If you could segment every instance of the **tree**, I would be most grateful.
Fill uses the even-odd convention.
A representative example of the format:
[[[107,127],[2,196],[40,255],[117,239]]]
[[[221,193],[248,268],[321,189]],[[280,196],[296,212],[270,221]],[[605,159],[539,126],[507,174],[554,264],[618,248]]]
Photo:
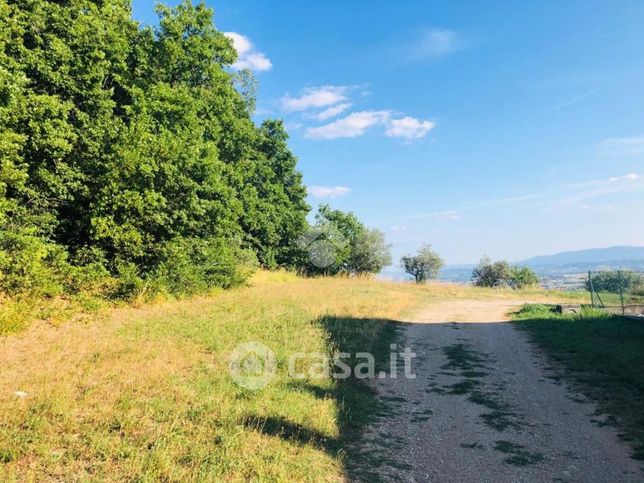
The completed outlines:
[[[429,279],[437,278],[440,269],[443,265],[443,261],[437,253],[433,251],[429,243],[420,247],[415,255],[409,255],[401,257],[401,265],[405,272],[411,275],[415,278],[416,283],[422,283]]]
[[[339,210],[332,209],[328,204],[324,204],[319,207],[315,217],[315,222],[304,241],[303,249],[308,252],[308,259],[305,263],[305,271],[310,274],[326,274],[349,273],[355,275],[371,273],[377,273],[385,266],[391,263],[390,247],[386,243],[384,234],[378,230],[368,228],[351,212],[346,213]]]
[[[149,286],[180,293],[239,283],[255,257],[264,267],[295,266],[299,253],[296,241],[306,228],[306,192],[281,121],[267,121],[256,127],[251,118],[256,83],[248,72],[233,74],[229,68],[238,56],[231,42],[213,23],[213,12],[204,4],[183,0],[176,7],[158,6],[159,26],[141,28],[131,16],[130,0],[0,0],[0,251],[0,290],[15,292],[45,288],[49,295],[66,289],[72,276],[91,266],[92,273],[131,280],[127,287]]]
[[[538,276],[528,267],[514,267],[504,260],[493,262],[487,257],[483,257],[477,267],[473,270],[472,277],[472,281],[473,285],[481,287],[507,287],[515,289],[521,289],[538,284],[539,280]]]
[[[358,274],[379,273],[385,266],[391,264],[391,260],[390,245],[386,244],[385,237],[381,230],[365,228],[362,232],[360,232],[352,242],[350,255],[346,263],[347,270],[351,273]]]

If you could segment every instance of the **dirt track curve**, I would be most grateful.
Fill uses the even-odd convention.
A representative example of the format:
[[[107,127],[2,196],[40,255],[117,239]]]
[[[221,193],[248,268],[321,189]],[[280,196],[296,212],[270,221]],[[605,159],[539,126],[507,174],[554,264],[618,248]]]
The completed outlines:
[[[594,415],[595,407],[557,377],[543,355],[527,341],[527,337],[507,322],[506,314],[520,303],[504,300],[469,300],[444,302],[432,306],[418,316],[414,322],[403,325],[401,341],[417,354],[413,365],[416,378],[381,379],[375,382],[381,397],[390,403],[390,414],[376,419],[358,444],[358,449],[365,455],[349,465],[350,478],[358,481],[477,482],[599,482],[644,481],[644,475],[638,462],[630,458],[631,449],[617,437],[616,429],[601,424],[602,418]]]

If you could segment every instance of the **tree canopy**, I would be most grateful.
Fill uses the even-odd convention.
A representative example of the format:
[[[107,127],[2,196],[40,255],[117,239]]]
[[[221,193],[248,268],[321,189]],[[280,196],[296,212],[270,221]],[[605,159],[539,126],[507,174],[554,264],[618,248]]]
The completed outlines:
[[[153,279],[172,292],[194,291],[207,286],[228,286],[239,282],[255,258],[263,267],[294,266],[298,256],[296,241],[306,228],[306,191],[296,167],[297,160],[287,145],[287,134],[281,121],[267,120],[258,127],[251,121],[252,90],[235,88],[254,85],[249,73],[231,73],[228,68],[237,58],[231,41],[215,28],[211,8],[185,0],[176,7],[158,6],[159,27],[141,27],[132,18],[128,0],[0,0],[0,194],[0,289],[10,292],[37,289],[52,294],[73,288],[81,279],[127,275],[139,284]]]
[[[380,230],[367,228],[352,212],[346,213],[340,210],[332,209],[328,204],[322,204],[315,216],[315,223],[303,239],[303,248],[309,257],[304,269],[310,274],[330,274],[346,273],[354,275],[377,273],[384,267],[391,263],[390,246],[386,244],[384,235]]]

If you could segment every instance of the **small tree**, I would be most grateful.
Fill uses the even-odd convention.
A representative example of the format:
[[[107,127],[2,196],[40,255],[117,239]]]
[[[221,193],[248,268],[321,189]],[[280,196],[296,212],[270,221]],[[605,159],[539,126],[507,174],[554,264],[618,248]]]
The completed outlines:
[[[443,265],[443,261],[437,253],[433,251],[429,243],[420,247],[416,255],[406,255],[401,258],[401,265],[405,272],[411,275],[415,278],[416,283],[422,283],[429,279],[437,278],[439,270]]]
[[[366,228],[357,234],[351,245],[351,250],[346,265],[349,272],[356,274],[378,273],[386,266],[391,264],[391,260],[390,245],[387,244],[384,235],[380,230]]]
[[[488,257],[483,257],[478,266],[472,271],[472,281],[473,285],[481,287],[498,287],[504,285],[510,277],[511,271],[511,267],[507,261],[500,261],[494,262]]]

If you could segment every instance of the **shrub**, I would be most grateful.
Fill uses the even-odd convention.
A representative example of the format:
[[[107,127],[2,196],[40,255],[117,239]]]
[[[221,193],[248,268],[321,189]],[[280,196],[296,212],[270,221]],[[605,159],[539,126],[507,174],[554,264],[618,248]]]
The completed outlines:
[[[540,280],[534,271],[528,267],[512,267],[510,273],[509,284],[512,288],[517,289],[532,287],[538,285]]]
[[[3,231],[0,235],[0,288],[3,292],[13,295],[23,292],[27,292],[36,295],[51,297],[62,293],[64,287],[61,281],[61,276],[68,268],[64,251],[61,247],[45,241],[39,237],[28,234]]]
[[[499,287],[507,285],[512,273],[510,264],[506,261],[501,261],[493,262],[487,257],[483,257],[477,267],[473,270],[472,277],[472,281],[473,285],[481,287]]]
[[[507,287],[515,289],[521,289],[539,284],[539,279],[535,272],[528,267],[514,267],[504,260],[493,262],[487,257],[484,257],[479,264],[473,271],[472,276],[472,281],[473,285],[481,287]]]

